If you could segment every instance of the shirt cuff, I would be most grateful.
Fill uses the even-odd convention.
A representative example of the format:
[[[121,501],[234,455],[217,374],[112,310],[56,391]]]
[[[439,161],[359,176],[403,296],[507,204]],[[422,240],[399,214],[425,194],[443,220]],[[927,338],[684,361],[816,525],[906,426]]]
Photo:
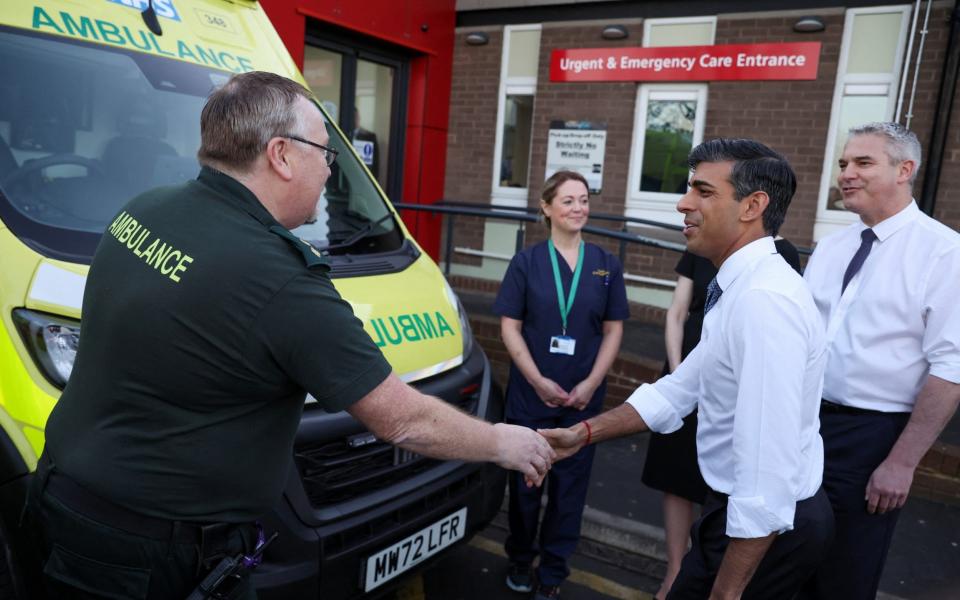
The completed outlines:
[[[682,419],[677,412],[665,397],[651,385],[645,383],[635,390],[626,401],[636,410],[650,430],[659,433],[671,433],[679,429],[683,423]]]
[[[960,383],[960,364],[950,363],[934,363],[930,365],[929,374],[952,383]]]
[[[793,524],[796,502],[789,505],[778,507],[774,511],[767,504],[763,496],[751,497],[728,497],[726,534],[732,538],[742,538],[746,539],[766,537],[772,533],[783,533],[793,529]]]

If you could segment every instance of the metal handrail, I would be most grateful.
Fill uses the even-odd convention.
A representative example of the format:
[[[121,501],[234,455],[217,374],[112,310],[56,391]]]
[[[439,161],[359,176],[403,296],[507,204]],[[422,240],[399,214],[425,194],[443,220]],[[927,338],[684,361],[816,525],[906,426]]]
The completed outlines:
[[[449,275],[453,247],[454,217],[458,215],[519,221],[516,238],[516,253],[523,249],[525,235],[523,223],[540,221],[539,210],[533,207],[477,203],[442,199],[434,204],[393,203],[394,207],[398,209],[428,212],[451,215],[446,221],[445,275]],[[622,224],[619,231],[587,225],[583,228],[585,232],[617,240],[619,241],[619,257],[621,264],[625,263],[627,243],[638,243],[642,245],[681,252],[685,250],[685,245],[631,233],[628,226],[632,224],[644,225],[672,231],[682,231],[683,227],[640,218],[600,213],[590,213],[590,219],[594,220],[618,222]],[[812,254],[813,248],[796,246],[798,254],[808,256]]]
[[[600,213],[590,212],[590,220],[610,221],[643,225],[675,231],[682,231],[683,227],[679,225],[668,224],[652,220],[605,213]],[[459,201],[446,200],[442,199],[433,206],[451,206],[481,208],[488,208],[496,210],[517,211],[521,211],[530,214],[539,214],[538,208],[512,206],[508,205],[472,203]]]
[[[515,251],[517,253],[523,250],[525,235],[525,223],[539,221],[539,216],[519,211],[519,207],[510,207],[514,212],[500,212],[496,209],[454,205],[448,203],[427,205],[402,203],[393,203],[395,209],[418,211],[450,215],[446,223],[446,235],[444,275],[449,277],[453,251],[454,217],[458,215],[500,219],[518,222]],[[636,243],[647,246],[679,252],[685,251],[685,245],[632,233],[626,231],[626,221],[623,230],[619,231],[588,225],[583,228],[584,232],[620,241],[620,262],[624,263],[627,243]]]

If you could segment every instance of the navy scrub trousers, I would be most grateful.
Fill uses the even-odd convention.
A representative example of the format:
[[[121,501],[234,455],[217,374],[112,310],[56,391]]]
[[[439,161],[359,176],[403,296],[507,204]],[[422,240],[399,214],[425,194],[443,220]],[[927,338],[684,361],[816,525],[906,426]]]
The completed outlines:
[[[510,534],[505,543],[505,549],[512,562],[530,565],[539,553],[538,581],[543,585],[560,585],[569,575],[567,560],[575,551],[579,538],[583,510],[589,485],[589,479],[596,447],[592,445],[565,460],[555,463],[541,487],[527,487],[522,474],[512,471],[509,477],[509,522]],[[521,421],[507,419],[510,423],[535,428],[569,427],[583,420],[583,414],[573,409],[568,414],[548,419]],[[544,486],[550,500],[543,515],[538,546],[537,541],[538,523]]]
[[[546,241],[522,251],[514,257],[503,280],[494,308],[495,314],[522,321],[522,335],[533,359],[541,373],[569,391],[588,376],[596,359],[603,336],[603,321],[625,320],[629,315],[621,266],[618,259],[594,244],[585,244],[583,263],[576,295],[568,316],[567,335],[577,340],[574,356],[549,352],[551,338],[562,334],[562,322],[553,272]],[[576,548],[595,449],[592,445],[566,460],[554,464],[544,483],[550,501],[538,528],[543,488],[527,488],[520,474],[510,473],[509,533],[505,548],[512,562],[530,565],[539,554],[538,582],[542,585],[560,585],[569,573],[566,561]],[[506,420],[510,423],[535,428],[568,427],[600,413],[606,386],[601,384],[584,410],[549,407],[541,401],[532,387],[515,366],[511,366],[507,394]],[[572,284],[573,270],[561,258],[558,263],[565,298]]]

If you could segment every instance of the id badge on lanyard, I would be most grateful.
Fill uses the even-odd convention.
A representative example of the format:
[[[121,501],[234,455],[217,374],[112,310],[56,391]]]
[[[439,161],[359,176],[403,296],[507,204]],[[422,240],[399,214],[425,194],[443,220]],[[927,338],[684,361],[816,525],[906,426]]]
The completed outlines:
[[[559,307],[562,323],[561,335],[551,336],[549,350],[553,354],[575,355],[576,339],[566,335],[568,317],[575,298],[582,267],[584,255],[584,242],[580,241],[577,264],[573,274],[571,286],[568,297],[564,297],[556,251],[551,238],[548,245],[558,298]]]

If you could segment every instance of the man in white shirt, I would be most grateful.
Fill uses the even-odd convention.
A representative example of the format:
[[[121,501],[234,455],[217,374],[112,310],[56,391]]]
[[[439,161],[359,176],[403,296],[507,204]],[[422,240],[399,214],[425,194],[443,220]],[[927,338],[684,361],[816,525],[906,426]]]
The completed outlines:
[[[711,260],[720,270],[708,288],[702,340],[675,372],[635,391],[625,404],[571,428],[541,431],[562,458],[590,443],[649,429],[664,433],[675,431],[694,408],[698,409],[697,453],[701,472],[712,491],[692,532],[693,547],[685,556],[668,598],[792,598],[816,567],[832,533],[832,514],[821,484],[823,451],[818,416],[826,354],[822,321],[802,279],[776,252],[773,236],[778,231],[796,187],[796,178],[785,158],[754,140],[718,140],[707,141],[692,151],[690,188],[680,201],[689,251]]]
[[[896,123],[873,123],[852,129],[841,157],[838,181],[846,208],[860,216],[860,221],[819,242],[804,274],[827,328],[828,353],[821,416],[825,453],[824,485],[836,515],[836,540],[805,593],[805,598],[874,599],[899,511],[907,497],[915,468],[956,409],[960,396],[960,312],[955,307],[960,289],[960,235],[920,212],[912,198],[912,185],[921,161],[921,148],[915,135]]]

